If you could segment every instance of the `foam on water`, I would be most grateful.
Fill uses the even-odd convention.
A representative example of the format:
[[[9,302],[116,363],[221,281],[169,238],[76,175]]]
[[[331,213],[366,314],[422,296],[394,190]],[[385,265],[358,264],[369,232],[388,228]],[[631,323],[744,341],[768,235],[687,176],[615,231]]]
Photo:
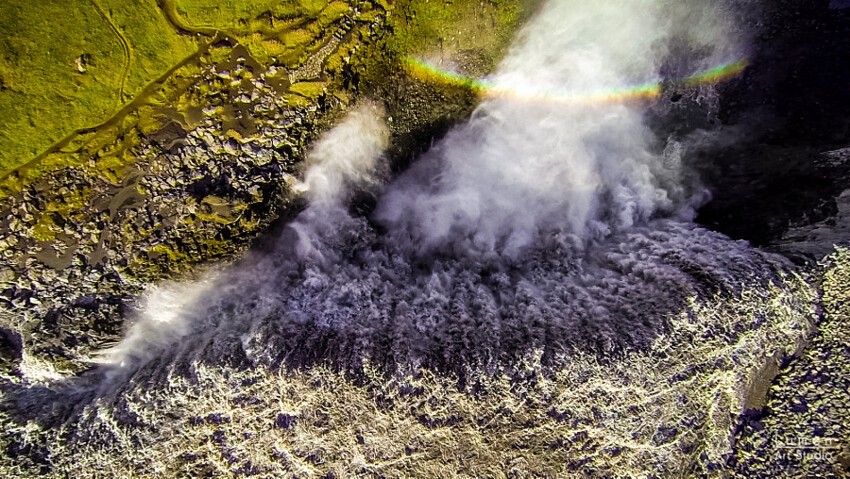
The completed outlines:
[[[690,220],[703,192],[681,184],[681,143],[657,141],[643,123],[643,105],[626,102],[529,102],[506,96],[486,98],[469,121],[453,130],[398,179],[383,187],[383,151],[389,137],[382,109],[366,101],[312,148],[301,189],[310,204],[283,232],[274,251],[248,255],[239,265],[218,273],[212,287],[160,285],[125,340],[106,355],[113,368],[131,373],[155,359],[156,365],[229,362],[253,366],[299,365],[328,360],[354,369],[367,359],[398,370],[426,366],[449,370],[473,367],[492,371],[531,350],[543,351],[547,362],[562,361],[575,347],[603,353],[646,347],[694,294],[735,293],[747,280],[773,278],[773,261],[743,244],[697,227]],[[743,56],[732,17],[724,3],[643,0],[616,2],[549,1],[524,31],[488,84],[496,89],[534,94],[554,91],[628,88],[636,79],[656,77],[666,71],[712,72],[712,67]],[[381,197],[371,218],[351,217],[347,206],[355,192],[367,188]]]

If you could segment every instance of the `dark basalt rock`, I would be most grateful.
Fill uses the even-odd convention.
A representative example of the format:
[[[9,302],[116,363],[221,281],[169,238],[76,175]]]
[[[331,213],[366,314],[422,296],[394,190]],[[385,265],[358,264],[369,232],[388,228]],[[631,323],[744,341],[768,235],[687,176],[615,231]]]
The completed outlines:
[[[823,247],[797,246],[782,238],[790,229],[804,227],[834,218],[839,211],[837,199],[850,184],[850,165],[845,155],[823,154],[850,145],[850,56],[850,11],[825,0],[775,0],[760,2],[749,26],[754,32],[750,64],[742,77],[727,83],[720,89],[716,131],[730,135],[726,146],[694,149],[687,160],[711,191],[712,200],[700,210],[697,222],[736,238],[749,240],[755,245],[775,248],[803,262],[827,254],[833,245],[823,240]]]

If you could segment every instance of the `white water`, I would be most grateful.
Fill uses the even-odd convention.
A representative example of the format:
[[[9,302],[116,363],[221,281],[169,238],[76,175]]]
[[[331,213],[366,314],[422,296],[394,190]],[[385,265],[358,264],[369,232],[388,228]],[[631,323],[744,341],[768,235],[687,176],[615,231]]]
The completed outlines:
[[[643,104],[522,102],[506,98],[486,100],[467,123],[460,125],[402,176],[386,186],[372,220],[387,230],[380,235],[365,218],[350,217],[346,207],[355,189],[381,189],[382,151],[388,136],[381,109],[366,102],[313,147],[301,188],[311,204],[282,234],[277,252],[249,256],[205,286],[159,286],[122,343],[106,354],[108,363],[130,371],[163,354],[171,361],[235,361],[274,365],[287,361],[297,364],[328,358],[353,367],[366,357],[400,365],[433,364],[450,368],[467,363],[490,368],[528,348],[544,348],[553,358],[575,346],[603,351],[641,347],[663,329],[666,315],[680,311],[687,296],[699,292],[734,291],[751,273],[770,278],[768,262],[744,245],[698,228],[689,222],[695,203],[678,180],[682,145],[658,143],[643,123]],[[523,32],[492,80],[497,86],[535,94],[620,88],[655,79],[661,69],[686,75],[739,55],[733,21],[719,3],[643,0],[624,2],[559,1],[550,1]]]
[[[420,252],[451,246],[456,252],[496,252],[514,256],[547,233],[558,232],[575,236],[578,240],[597,239],[646,220],[656,212],[688,214],[689,201],[681,197],[676,163],[665,163],[643,121],[643,104],[588,102],[558,103],[558,95],[623,89],[657,79],[660,68],[672,70],[687,64],[692,71],[676,73],[689,75],[700,68],[718,65],[740,54],[732,33],[733,24],[716,2],[637,0],[625,2],[592,2],[563,0],[549,2],[523,33],[491,81],[498,90],[514,91],[524,97],[539,95],[542,101],[518,101],[512,98],[488,100],[482,104],[471,121],[459,127],[409,173],[389,189],[376,214],[401,242],[409,242]],[[671,57],[673,47],[687,54],[687,58]]]

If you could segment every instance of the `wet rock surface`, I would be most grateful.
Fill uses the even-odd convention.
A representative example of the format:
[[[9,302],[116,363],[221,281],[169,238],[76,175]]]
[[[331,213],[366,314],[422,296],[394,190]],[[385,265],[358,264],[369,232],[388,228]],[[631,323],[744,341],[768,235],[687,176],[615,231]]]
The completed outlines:
[[[749,66],[742,77],[731,81],[721,89],[716,115],[708,120],[727,133],[726,141],[709,149],[695,148],[689,161],[711,192],[712,200],[700,210],[697,221],[734,238],[746,239],[758,246],[778,249],[786,254],[799,256],[798,261],[815,261],[831,250],[831,243],[826,238],[820,250],[800,236],[809,225],[831,221],[838,213],[838,199],[850,181],[845,149],[850,141],[850,93],[844,87],[850,80],[850,10],[821,0],[794,1],[773,0],[759,3],[749,24],[752,29],[752,49]],[[677,125],[685,134],[702,125],[684,121]]]

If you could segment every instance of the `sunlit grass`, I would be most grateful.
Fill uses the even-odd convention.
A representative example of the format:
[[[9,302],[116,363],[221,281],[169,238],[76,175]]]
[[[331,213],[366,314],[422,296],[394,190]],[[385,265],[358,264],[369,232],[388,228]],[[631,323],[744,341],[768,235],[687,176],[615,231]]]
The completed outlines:
[[[130,2],[115,0],[46,0],[35,2],[13,2],[0,9],[0,29],[3,39],[0,43],[0,107],[4,118],[0,125],[0,176],[30,161],[56,142],[78,129],[94,126],[104,121],[140,92],[142,88],[195,50],[197,45],[193,38],[178,34],[161,14],[153,0]]]

